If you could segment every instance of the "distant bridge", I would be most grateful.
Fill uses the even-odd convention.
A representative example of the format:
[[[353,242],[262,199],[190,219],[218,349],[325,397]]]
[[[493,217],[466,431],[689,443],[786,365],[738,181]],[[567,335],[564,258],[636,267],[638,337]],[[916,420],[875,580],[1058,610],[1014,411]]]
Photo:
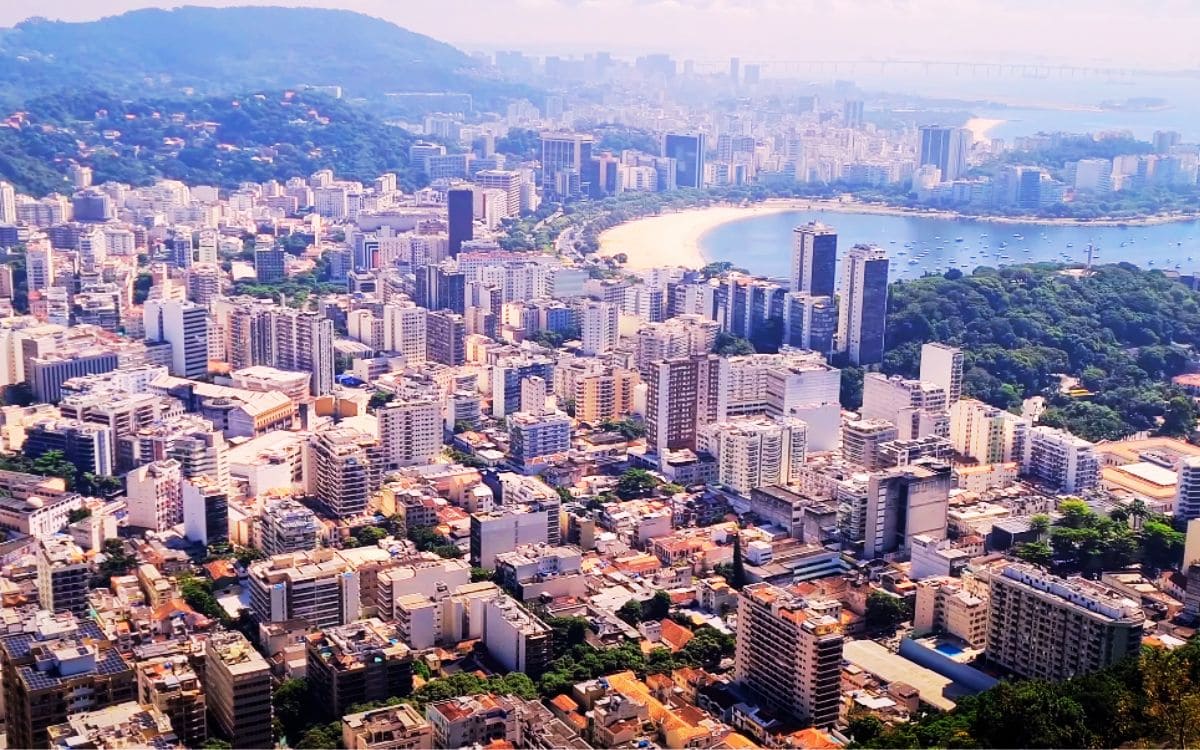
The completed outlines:
[[[742,71],[748,66],[758,65],[763,76],[780,77],[801,77],[811,73],[880,74],[907,72],[938,73],[952,73],[958,76],[993,78],[1101,78],[1111,80],[1129,80],[1139,77],[1166,77],[1200,79],[1200,68],[1188,69],[1160,70],[1086,65],[1075,65],[1040,63],[1002,63],[970,61],[902,59],[868,59],[756,60],[741,59]],[[729,71],[729,61],[698,60],[694,62],[696,73],[720,73]]]

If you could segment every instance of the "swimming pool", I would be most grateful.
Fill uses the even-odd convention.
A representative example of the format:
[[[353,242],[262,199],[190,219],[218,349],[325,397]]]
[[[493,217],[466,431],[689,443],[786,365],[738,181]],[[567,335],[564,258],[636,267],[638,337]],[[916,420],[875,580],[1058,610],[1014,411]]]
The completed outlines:
[[[957,656],[963,653],[964,649],[954,643],[948,642],[940,642],[933,648],[937,651],[948,656]]]

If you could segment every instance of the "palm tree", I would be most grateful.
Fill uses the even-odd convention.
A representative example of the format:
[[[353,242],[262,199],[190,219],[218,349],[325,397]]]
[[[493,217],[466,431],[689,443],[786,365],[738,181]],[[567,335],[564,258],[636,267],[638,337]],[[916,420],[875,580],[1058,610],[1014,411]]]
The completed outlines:
[[[1031,531],[1035,531],[1039,540],[1043,538],[1050,528],[1051,524],[1051,520],[1049,516],[1045,514],[1036,514],[1030,517],[1029,523]]]
[[[1133,529],[1140,529],[1143,521],[1151,515],[1150,510],[1143,500],[1139,498],[1135,498],[1127,507],[1127,511],[1130,518],[1134,519]]]

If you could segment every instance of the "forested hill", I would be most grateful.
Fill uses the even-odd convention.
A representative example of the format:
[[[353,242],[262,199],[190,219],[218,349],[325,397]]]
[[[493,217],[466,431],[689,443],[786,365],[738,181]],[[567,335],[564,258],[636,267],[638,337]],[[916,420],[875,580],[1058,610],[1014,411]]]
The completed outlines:
[[[377,98],[388,92],[460,91],[485,101],[505,87],[487,79],[475,61],[452,46],[376,18],[348,11],[310,8],[251,7],[208,8],[184,7],[171,10],[143,9],[82,24],[32,19],[0,32],[0,103],[14,107],[31,98],[83,85],[128,95],[178,95],[188,86],[200,94],[224,93],[264,88],[276,89],[310,85],[341,85],[349,96]]]
[[[128,101],[108,94],[86,93],[41,98],[27,104],[16,128],[0,128],[0,178],[16,185],[19,190],[35,195],[70,190],[66,175],[72,160],[93,167],[96,183],[112,180],[143,186],[158,178],[178,179],[190,183],[232,187],[243,181],[284,180],[330,167],[338,177],[368,181],[386,171],[397,171],[407,189],[419,185],[422,175],[408,167],[408,152],[413,136],[401,129],[384,123],[364,109],[313,93],[277,92],[189,100],[143,99]]]
[[[1136,431],[1156,428],[1156,417],[1166,416],[1165,433],[1186,434],[1194,416],[1190,401],[1169,388],[1169,378],[1185,370],[1189,347],[1200,347],[1200,295],[1159,272],[1124,264],[1098,267],[1088,276],[1050,265],[1013,266],[1000,269],[980,269],[968,277],[955,272],[891,285],[884,371],[916,377],[921,343],[940,340],[963,348],[966,356],[965,393],[1004,408],[1015,407],[1023,397],[1045,393],[1051,406],[1041,423],[1065,426],[1089,440],[1112,439]],[[1057,372],[1077,376],[1094,397],[1073,400],[1059,393]]]

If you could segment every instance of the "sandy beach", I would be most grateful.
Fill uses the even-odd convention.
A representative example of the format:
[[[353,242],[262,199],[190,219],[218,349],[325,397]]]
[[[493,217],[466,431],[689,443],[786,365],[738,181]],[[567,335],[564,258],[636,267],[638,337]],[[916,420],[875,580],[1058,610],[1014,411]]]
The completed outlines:
[[[726,223],[749,217],[793,210],[804,207],[798,201],[768,201],[748,207],[726,205],[692,209],[645,218],[619,225],[602,233],[599,238],[601,256],[609,256],[624,253],[628,259],[625,267],[636,270],[667,266],[702,267],[708,263],[701,252],[699,241],[706,232]]]
[[[1028,224],[1054,226],[1137,226],[1196,220],[1198,216],[1180,214],[1158,215],[1133,219],[1104,219],[1085,221],[1070,219],[1051,219],[1024,217],[970,216],[951,211],[930,209],[916,209],[860,202],[849,198],[824,200],[823,199],[771,199],[748,206],[721,205],[691,209],[635,220],[606,230],[599,236],[600,256],[627,255],[626,267],[634,271],[667,266],[699,268],[710,262],[701,252],[700,239],[709,231],[726,223],[755,216],[792,211],[815,211],[921,217],[951,220],[962,219],[1003,224]]]

